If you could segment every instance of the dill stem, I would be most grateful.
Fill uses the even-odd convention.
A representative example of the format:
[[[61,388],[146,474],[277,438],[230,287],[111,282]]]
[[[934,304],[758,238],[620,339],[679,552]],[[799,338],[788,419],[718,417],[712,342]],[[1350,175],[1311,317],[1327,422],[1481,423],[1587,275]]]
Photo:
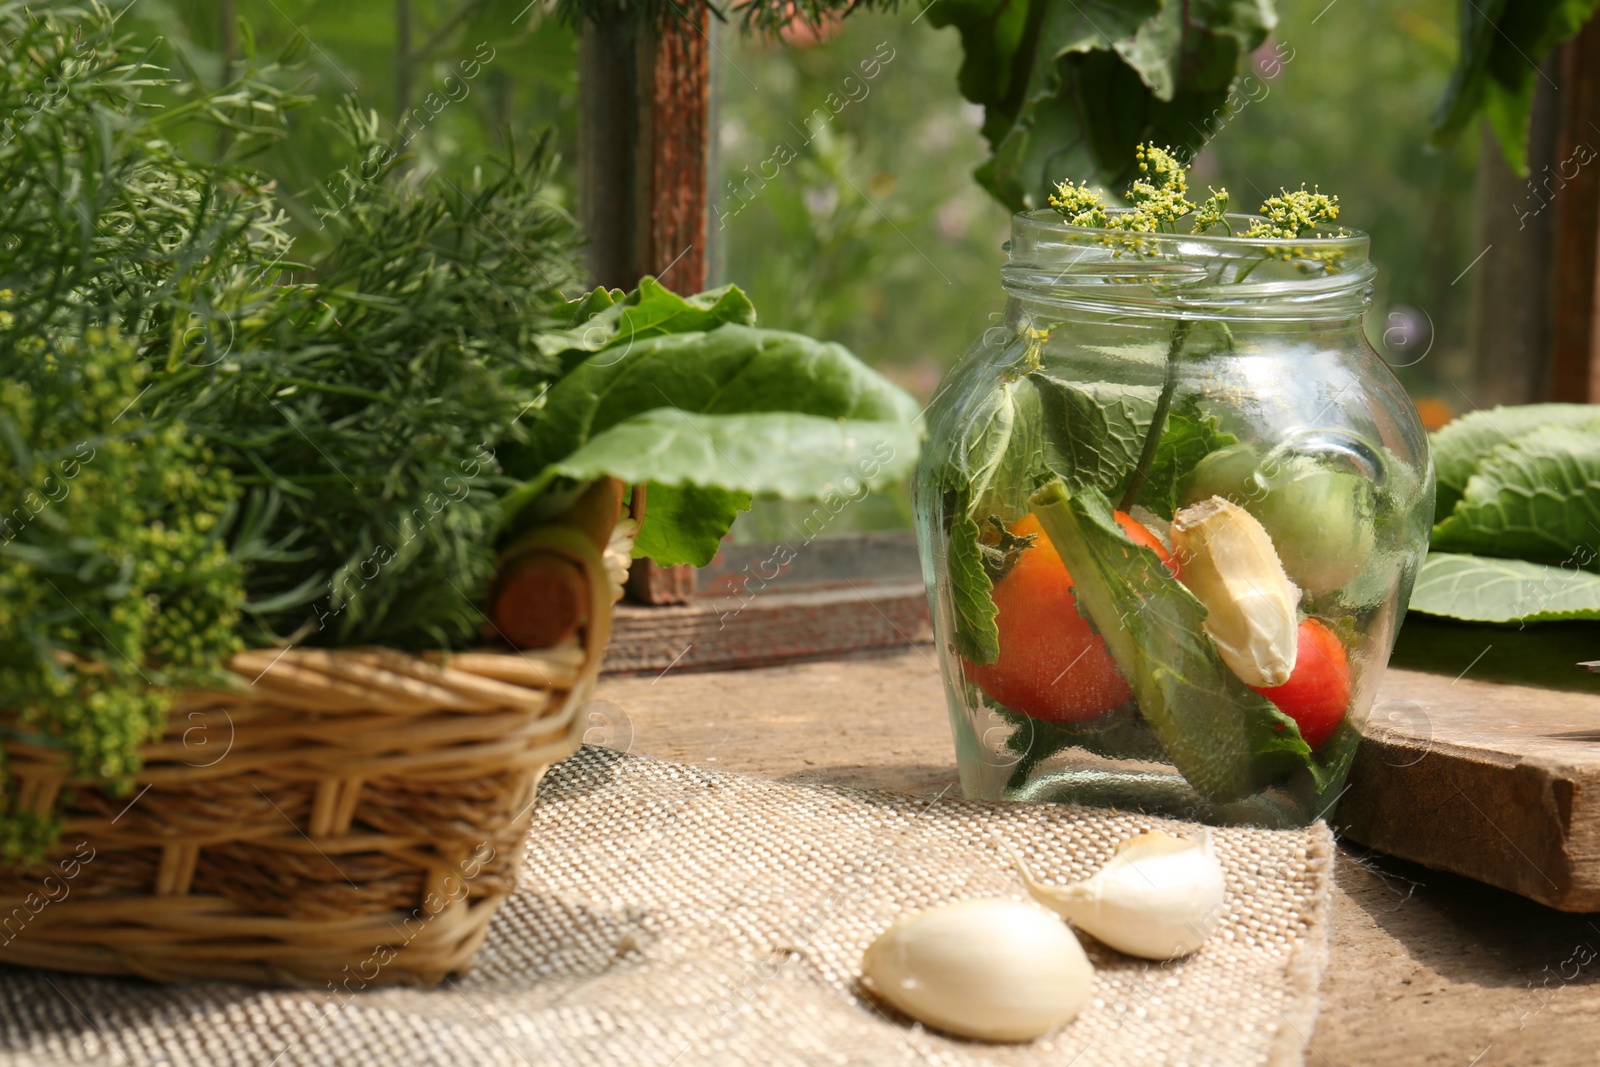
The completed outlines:
[[[1126,511],[1135,503],[1147,478],[1165,423],[1177,382],[1178,359],[1191,325],[1188,320],[1180,320],[1175,326],[1167,353],[1164,383],[1155,407],[1150,427],[1135,468],[1119,505],[1119,510]]]

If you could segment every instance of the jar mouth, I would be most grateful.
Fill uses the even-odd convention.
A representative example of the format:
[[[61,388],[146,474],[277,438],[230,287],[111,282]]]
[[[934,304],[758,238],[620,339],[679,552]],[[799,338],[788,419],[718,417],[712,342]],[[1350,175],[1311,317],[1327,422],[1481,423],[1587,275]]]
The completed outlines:
[[[1044,209],[1015,214],[1002,277],[1006,291],[1019,299],[1100,313],[1147,317],[1265,321],[1344,320],[1358,317],[1369,308],[1374,268],[1367,257],[1371,239],[1361,231],[1339,236],[1293,238],[1250,238],[1243,235],[1261,216],[1237,214],[1223,216],[1235,234],[1145,233],[1070,225],[1056,211]],[[1107,215],[1124,215],[1130,210],[1112,208]]]

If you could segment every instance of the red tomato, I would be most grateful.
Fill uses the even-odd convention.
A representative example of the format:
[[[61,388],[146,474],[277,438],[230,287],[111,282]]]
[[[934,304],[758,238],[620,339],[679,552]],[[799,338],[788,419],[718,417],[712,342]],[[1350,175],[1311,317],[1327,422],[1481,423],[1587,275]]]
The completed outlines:
[[[1288,681],[1277,687],[1252,687],[1270,700],[1296,723],[1304,740],[1314,749],[1326,741],[1343,719],[1351,697],[1351,683],[1346,651],[1337,637],[1321,621],[1306,619],[1298,628],[1296,664]]]
[[[1009,527],[1013,535],[1036,535],[1033,544],[1021,553],[1012,569],[996,584],[991,597],[997,607],[998,659],[990,665],[965,664],[967,677],[1006,708],[1046,721],[1077,722],[1091,719],[1130,699],[1132,694],[1102,639],[1078,613],[1072,591],[1072,579],[1036,517],[1030,514]],[[1173,566],[1169,553],[1148,529],[1121,511],[1114,516],[1132,541],[1155,551],[1170,570]]]

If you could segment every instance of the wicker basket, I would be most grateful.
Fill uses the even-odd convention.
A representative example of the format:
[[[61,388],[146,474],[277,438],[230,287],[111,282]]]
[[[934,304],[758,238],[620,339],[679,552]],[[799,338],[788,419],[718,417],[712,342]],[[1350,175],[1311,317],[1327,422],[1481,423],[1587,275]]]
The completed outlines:
[[[592,694],[611,627],[613,596],[605,562],[591,540],[570,527],[552,526],[534,535],[541,545],[580,564],[593,596],[582,637],[545,651],[420,657],[383,649],[250,651],[227,665],[243,680],[239,692],[178,694],[162,741],[149,745],[132,793],[118,798],[80,787],[69,809],[62,844],[46,863],[30,870],[0,870],[0,961],[89,973],[138,975],[159,980],[215,979],[324,985],[353,990],[377,984],[431,985],[468,967],[498,906],[514,889],[536,789],[546,769],[578,748],[585,725],[578,709]],[[57,753],[16,743],[6,748],[24,803],[45,811],[67,783]]]

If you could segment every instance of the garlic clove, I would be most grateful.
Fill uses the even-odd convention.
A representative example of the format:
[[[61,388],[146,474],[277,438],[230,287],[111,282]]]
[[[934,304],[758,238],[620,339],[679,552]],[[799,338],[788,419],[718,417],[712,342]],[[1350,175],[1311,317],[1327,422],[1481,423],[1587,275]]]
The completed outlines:
[[[1249,686],[1274,687],[1287,683],[1296,663],[1299,589],[1289,580],[1266,529],[1247,510],[1221,497],[1215,496],[1177,512],[1169,530],[1184,582],[1208,610],[1202,627],[1215,643],[1224,662]]]
[[[1225,893],[1223,871],[1215,853],[1209,829],[1196,841],[1154,831],[1122,842],[1111,860],[1089,880],[1060,888],[1037,883],[1020,859],[1015,860],[1030,895],[1106,945],[1130,955],[1161,961],[1195,952],[1219,926]]]
[[[1008,899],[980,899],[932,907],[899,919],[870,945],[863,959],[863,983],[873,994],[926,1025],[955,1035],[993,1041],[1027,1041],[1049,1032],[1073,1019],[1089,998],[1094,971],[1072,931],[1054,915],[1032,905]]]

